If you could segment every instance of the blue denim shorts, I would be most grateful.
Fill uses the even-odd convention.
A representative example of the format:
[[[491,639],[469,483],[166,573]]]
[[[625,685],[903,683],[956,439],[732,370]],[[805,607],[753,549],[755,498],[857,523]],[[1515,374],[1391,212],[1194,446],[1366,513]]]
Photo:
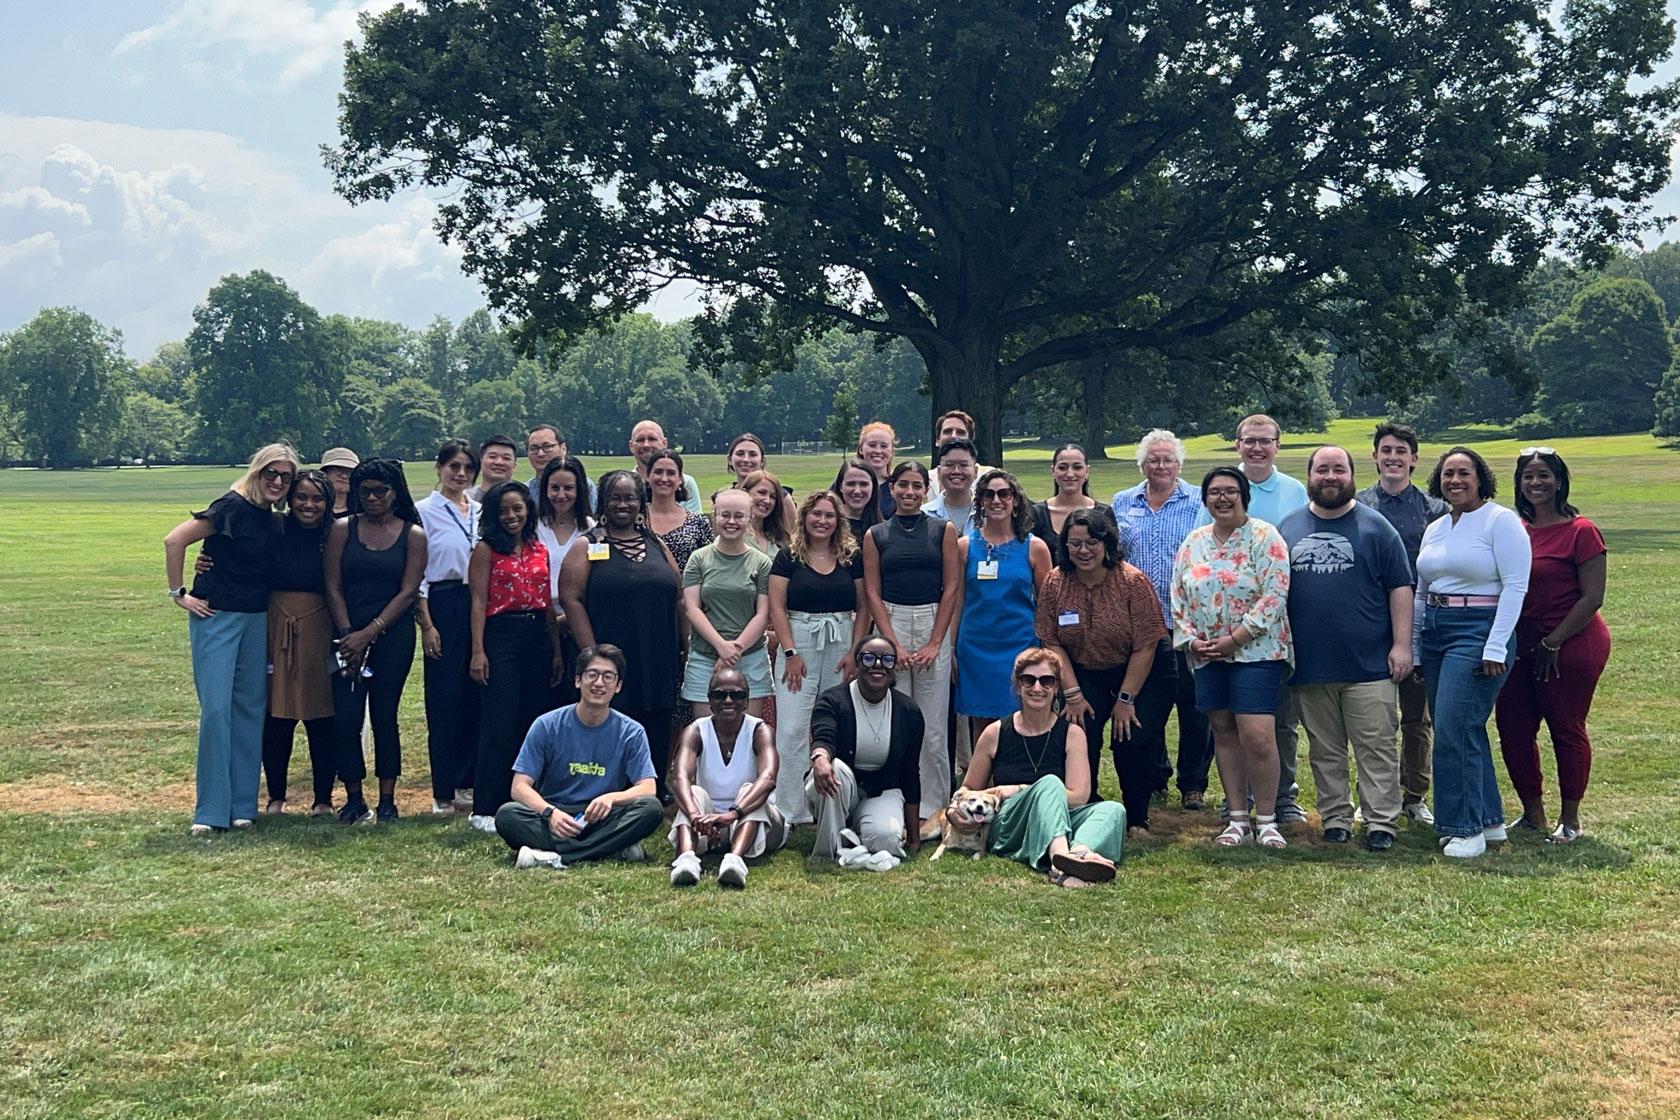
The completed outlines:
[[[1287,662],[1279,660],[1256,662],[1211,662],[1194,670],[1196,706],[1199,711],[1229,710],[1238,714],[1276,714],[1288,667]]]

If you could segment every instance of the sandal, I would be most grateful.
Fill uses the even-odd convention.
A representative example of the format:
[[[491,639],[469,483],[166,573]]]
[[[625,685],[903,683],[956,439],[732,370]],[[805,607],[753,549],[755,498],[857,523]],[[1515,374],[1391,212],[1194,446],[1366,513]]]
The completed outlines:
[[[1115,879],[1116,869],[1113,862],[1093,852],[1085,845],[1079,845],[1051,857],[1052,866],[1066,875],[1090,883],[1107,882]]]
[[[1281,849],[1287,846],[1287,841],[1277,824],[1275,815],[1262,815],[1257,818],[1257,841],[1263,847],[1274,849]]]
[[[1247,841],[1250,831],[1247,813],[1233,813],[1224,830],[1215,837],[1214,841],[1217,845],[1227,847],[1239,847]]]
[[[1054,886],[1068,888],[1088,888],[1095,884],[1068,874],[1053,868],[1048,872],[1048,881]]]
[[[1560,822],[1547,838],[1548,842],[1556,844],[1567,844],[1574,843],[1582,837],[1584,831],[1578,827],[1573,827]]]

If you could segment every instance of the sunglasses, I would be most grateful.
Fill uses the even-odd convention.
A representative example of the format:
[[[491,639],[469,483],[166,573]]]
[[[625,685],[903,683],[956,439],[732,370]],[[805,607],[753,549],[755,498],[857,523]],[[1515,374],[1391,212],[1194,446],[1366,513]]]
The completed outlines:
[[[897,663],[896,653],[880,653],[866,652],[859,655],[858,660],[860,665],[865,668],[881,668],[890,670],[895,668]]]
[[[385,485],[364,485],[358,488],[358,493],[361,497],[379,499],[389,496],[392,492],[392,488]]]
[[[985,500],[994,501],[1003,501],[1012,500],[1014,492],[1006,488],[1002,489],[990,488],[982,492],[982,496]]]
[[[1046,689],[1055,689],[1059,683],[1059,677],[1054,674],[1040,674],[1022,673],[1017,675],[1017,680],[1025,687],[1036,686]]]
[[[1533,455],[1557,455],[1556,451],[1553,447],[1536,445],[1520,449],[1518,453],[1519,457],[1525,457]]]
[[[269,482],[281,481],[289,484],[295,477],[294,473],[289,471],[283,471],[273,467],[265,467],[260,470],[260,476],[262,480]]]
[[[724,701],[745,702],[748,698],[748,692],[743,689],[716,689],[708,691],[708,699],[715,701]]]

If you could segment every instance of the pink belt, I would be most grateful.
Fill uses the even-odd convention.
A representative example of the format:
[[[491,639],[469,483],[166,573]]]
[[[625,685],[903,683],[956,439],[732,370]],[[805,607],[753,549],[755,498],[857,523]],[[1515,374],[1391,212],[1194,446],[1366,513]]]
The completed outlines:
[[[1431,607],[1498,607],[1499,596],[1481,595],[1459,595],[1439,594],[1431,592],[1426,594],[1426,604]]]

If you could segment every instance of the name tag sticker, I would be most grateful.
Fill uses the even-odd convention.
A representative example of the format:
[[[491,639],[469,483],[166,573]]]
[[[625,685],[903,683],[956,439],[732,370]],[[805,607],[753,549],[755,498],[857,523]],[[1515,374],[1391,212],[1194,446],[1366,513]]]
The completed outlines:
[[[1072,610],[1059,612],[1058,619],[1058,625],[1065,626],[1073,626],[1080,624],[1080,617],[1079,612]]]
[[[983,560],[978,563],[977,570],[977,579],[984,580],[997,580],[999,563],[995,560]]]
[[[604,542],[591,542],[587,548],[587,559],[592,562],[605,560],[609,559],[609,545]]]

